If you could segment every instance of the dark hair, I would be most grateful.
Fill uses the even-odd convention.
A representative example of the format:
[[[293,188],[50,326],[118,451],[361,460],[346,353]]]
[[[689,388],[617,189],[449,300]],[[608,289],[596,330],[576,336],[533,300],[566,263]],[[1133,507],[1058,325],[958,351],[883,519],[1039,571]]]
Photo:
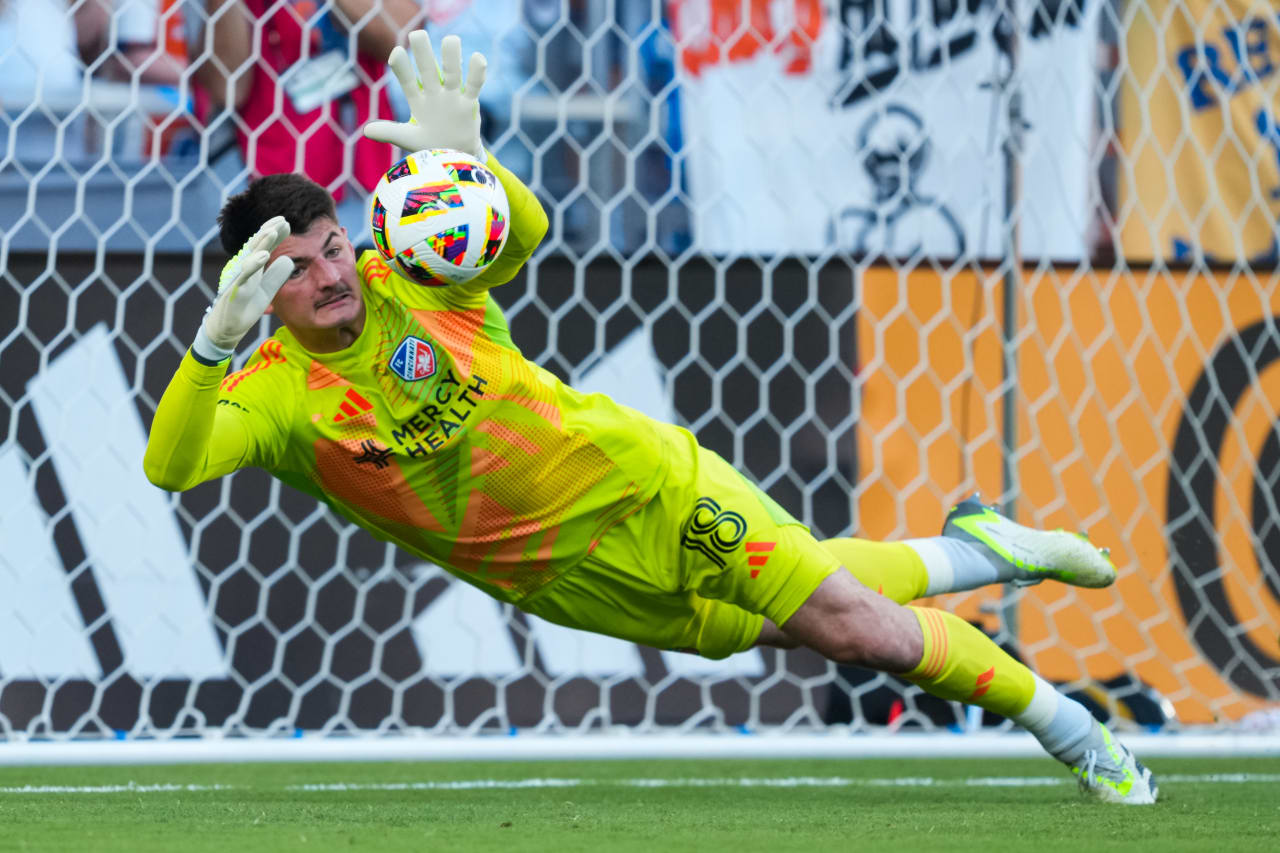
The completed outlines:
[[[218,215],[220,241],[225,252],[230,255],[236,253],[243,245],[268,219],[278,215],[284,216],[294,234],[306,231],[315,220],[324,217],[337,221],[336,207],[332,196],[323,187],[301,174],[290,173],[265,176],[252,181],[246,190],[229,198]]]

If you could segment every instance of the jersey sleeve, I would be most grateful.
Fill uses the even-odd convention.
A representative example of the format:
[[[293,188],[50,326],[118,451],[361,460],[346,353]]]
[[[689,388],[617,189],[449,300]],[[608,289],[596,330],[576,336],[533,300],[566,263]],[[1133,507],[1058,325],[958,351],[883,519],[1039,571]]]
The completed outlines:
[[[291,405],[287,385],[267,381],[245,382],[245,378],[262,372],[262,367],[279,358],[279,344],[269,340],[241,371],[226,377],[226,365],[209,366],[196,361],[188,350],[158,404],[143,461],[146,475],[153,484],[171,491],[181,491],[252,465],[272,469],[284,449],[288,422],[280,416]]]
[[[511,230],[502,251],[485,272],[459,287],[474,292],[483,292],[494,286],[509,282],[529,259],[547,232],[549,224],[548,218],[536,196],[516,175],[504,167],[491,153],[486,164],[495,173],[503,187],[508,201],[511,225]]]

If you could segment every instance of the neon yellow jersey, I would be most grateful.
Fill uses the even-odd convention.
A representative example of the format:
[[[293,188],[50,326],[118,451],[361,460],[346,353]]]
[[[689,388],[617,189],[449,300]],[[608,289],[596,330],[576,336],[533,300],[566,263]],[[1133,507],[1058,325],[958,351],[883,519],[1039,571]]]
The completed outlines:
[[[222,381],[218,403],[244,420],[251,445],[240,466],[260,466],[286,482],[321,499],[374,534],[445,567],[503,600],[517,601],[590,553],[608,529],[644,505],[653,495],[667,468],[664,446],[653,421],[599,394],[583,395],[524,358],[514,344],[501,309],[486,291],[465,311],[443,301],[445,288],[424,288],[393,273],[375,252],[364,252],[359,261],[367,314],[364,330],[352,346],[335,354],[308,354],[283,327],[256,352],[244,368]]]
[[[202,365],[187,352],[158,404],[143,463],[151,482],[179,491],[248,466],[260,466],[285,482],[319,498],[373,534],[444,567],[496,597],[517,603],[592,552],[602,535],[651,500],[668,469],[668,428],[601,395],[580,394],[523,357],[512,341],[506,319],[487,289],[510,280],[544,236],[548,221],[534,194],[491,155],[487,163],[503,183],[511,208],[511,230],[502,253],[482,275],[464,285],[426,288],[392,273],[375,252],[364,252],[357,264],[366,310],[365,326],[352,346],[332,354],[307,353],[288,330],[283,328],[257,350],[243,369],[227,377],[225,365]]]

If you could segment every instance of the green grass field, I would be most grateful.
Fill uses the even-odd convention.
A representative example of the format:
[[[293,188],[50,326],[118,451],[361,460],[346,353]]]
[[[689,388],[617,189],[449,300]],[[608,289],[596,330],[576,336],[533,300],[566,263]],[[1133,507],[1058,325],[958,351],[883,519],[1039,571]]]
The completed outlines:
[[[1160,804],[1145,808],[1106,806],[1081,799],[1070,778],[1052,760],[843,760],[268,764],[98,767],[0,767],[0,850],[137,851],[455,850],[464,851],[684,851],[969,850],[1273,850],[1280,849],[1280,759],[1169,759],[1150,762],[1162,779]]]

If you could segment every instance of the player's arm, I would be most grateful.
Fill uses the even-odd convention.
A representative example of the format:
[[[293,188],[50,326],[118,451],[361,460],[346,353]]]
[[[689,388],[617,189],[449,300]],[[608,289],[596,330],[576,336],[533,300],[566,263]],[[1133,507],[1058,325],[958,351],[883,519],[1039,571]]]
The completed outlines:
[[[203,34],[198,47],[202,48],[207,37],[212,53],[206,56],[202,51],[194,63],[194,77],[207,91],[215,106],[237,109],[243,106],[251,91],[254,75],[249,65],[253,58],[255,45],[253,16],[242,0],[204,0],[207,19],[207,34]]]
[[[385,56],[398,44],[404,32],[423,17],[425,10],[419,0],[335,0],[335,7],[356,33],[358,51],[370,57],[377,58]]]
[[[217,406],[220,385],[226,374],[227,363],[207,365],[188,350],[161,398],[152,426],[144,458],[144,471],[154,485],[172,491],[181,491],[238,469],[251,454],[254,437],[242,418]]]
[[[267,221],[223,269],[217,297],[206,314],[192,345],[158,403],[142,464],[149,481],[162,488],[179,491],[238,469],[253,457],[255,436],[240,413],[218,411],[219,388],[237,344],[258,321],[293,268],[293,261],[283,256],[266,266],[271,252],[289,235],[289,226],[281,216]]]
[[[479,292],[510,281],[531,256],[546,234],[549,225],[548,218],[540,202],[532,191],[513,173],[500,164],[496,157],[490,154],[486,164],[499,179],[507,196],[511,228],[501,252],[483,273],[458,287],[466,291]]]

